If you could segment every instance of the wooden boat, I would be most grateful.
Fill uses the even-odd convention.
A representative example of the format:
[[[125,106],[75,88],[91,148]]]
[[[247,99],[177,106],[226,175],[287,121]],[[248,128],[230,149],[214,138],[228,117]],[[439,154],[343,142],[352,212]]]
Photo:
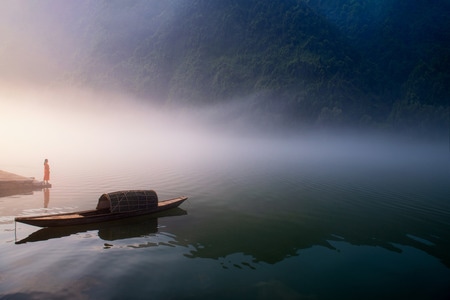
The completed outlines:
[[[44,241],[52,239],[57,239],[80,233],[91,231],[96,231],[99,238],[107,242],[132,238],[146,236],[158,233],[158,225],[160,220],[167,218],[187,215],[187,211],[179,207],[174,208],[150,215],[145,215],[122,219],[103,222],[71,226],[49,227],[41,228],[31,234],[27,237],[15,242],[16,244],[20,244]]]
[[[36,216],[30,216],[16,217],[14,221],[41,227],[54,227],[80,225],[109,221],[138,216],[156,213],[177,207],[188,198],[183,196],[162,201],[158,201],[157,193],[152,190],[131,190],[129,191],[120,191],[103,194],[99,199],[96,209],[76,212]]]

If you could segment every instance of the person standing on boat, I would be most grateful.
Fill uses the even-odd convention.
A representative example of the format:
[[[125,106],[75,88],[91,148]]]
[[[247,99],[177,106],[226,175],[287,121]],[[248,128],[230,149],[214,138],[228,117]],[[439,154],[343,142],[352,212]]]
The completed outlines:
[[[44,184],[48,184],[48,182],[50,178],[50,167],[48,163],[48,159],[45,159],[44,162],[44,176],[43,181],[44,179]]]

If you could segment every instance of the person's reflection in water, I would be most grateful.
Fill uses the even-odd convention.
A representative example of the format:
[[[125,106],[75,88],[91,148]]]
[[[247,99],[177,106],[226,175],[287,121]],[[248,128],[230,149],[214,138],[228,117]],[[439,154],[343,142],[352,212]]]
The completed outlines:
[[[48,208],[48,206],[50,198],[50,189],[48,188],[44,188],[43,195],[44,193],[44,208]]]

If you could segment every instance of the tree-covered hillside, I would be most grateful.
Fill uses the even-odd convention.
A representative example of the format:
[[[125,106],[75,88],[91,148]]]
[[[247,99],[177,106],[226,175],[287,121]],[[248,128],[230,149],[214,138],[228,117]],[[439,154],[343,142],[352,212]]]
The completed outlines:
[[[375,76],[371,82],[365,77],[366,83],[372,85],[371,94],[379,98],[378,102],[384,102],[389,110],[389,115],[386,123],[392,126],[403,129],[432,128],[441,127],[448,131],[450,91],[449,85],[450,79],[450,2],[443,0],[430,2],[422,0],[412,1],[368,0],[308,0],[309,5],[321,14],[342,33],[346,36],[347,41],[370,62],[371,69]]]
[[[64,74],[58,80],[67,83],[122,90],[160,104],[195,106],[239,101],[249,103],[250,112],[262,118],[267,125],[310,126],[330,126],[341,125],[409,129],[413,131],[448,130],[450,88],[450,3],[445,0],[428,1],[374,0],[192,0],[77,1],[64,2],[49,0],[30,4],[30,15],[35,16],[53,11],[51,22],[62,25],[61,30],[73,46],[54,59],[64,61]]]

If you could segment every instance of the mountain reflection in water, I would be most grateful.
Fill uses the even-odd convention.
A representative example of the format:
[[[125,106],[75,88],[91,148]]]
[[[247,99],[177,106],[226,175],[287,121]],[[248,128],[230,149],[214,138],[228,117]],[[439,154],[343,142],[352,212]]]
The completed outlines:
[[[334,218],[312,219],[291,219],[271,217],[262,218],[236,214],[221,218],[216,217],[214,222],[209,223],[208,229],[204,228],[201,232],[189,233],[182,230],[176,233],[178,237],[189,236],[191,244],[197,245],[186,257],[220,259],[236,253],[241,253],[252,256],[253,263],[263,262],[271,264],[275,264],[288,258],[299,254],[299,250],[319,246],[338,251],[333,245],[332,241],[342,241],[357,246],[369,246],[380,247],[390,251],[401,253],[403,246],[410,246],[423,251],[441,260],[450,269],[450,233],[444,226],[439,234],[431,236],[430,232],[436,233],[436,225],[428,222],[419,222],[410,216],[402,218],[386,215],[384,221],[364,213],[356,219],[354,215],[351,219],[337,211]]]
[[[334,242],[344,242],[357,246],[368,246],[379,247],[395,253],[401,253],[403,247],[408,246],[421,250],[438,259],[450,269],[450,234],[447,217],[449,213],[441,204],[440,210],[434,209],[432,200],[425,201],[421,195],[413,195],[402,197],[394,195],[381,195],[370,188],[361,186],[349,193],[336,191],[332,194],[322,193],[319,199],[298,190],[303,188],[299,185],[289,191],[282,186],[283,193],[261,187],[250,192],[245,190],[243,195],[238,189],[215,199],[201,199],[194,197],[195,207],[191,207],[189,215],[176,221],[165,219],[165,223],[170,224],[165,231],[173,237],[177,245],[187,247],[190,251],[184,255],[189,258],[205,258],[219,260],[240,253],[249,256],[252,264],[256,265],[260,262],[275,264],[293,256],[299,255],[300,250],[319,246],[338,251]],[[145,217],[86,226],[55,228],[43,228],[16,243],[20,244],[64,237],[83,232],[98,230],[99,238],[106,241],[123,240],[155,234],[159,232],[158,219],[162,217],[188,215],[185,210],[178,208],[155,217]],[[443,198],[436,195],[445,195],[448,187],[439,192],[439,185],[435,185],[436,203],[443,204]],[[219,207],[212,209],[209,204],[196,206],[197,201],[205,201]],[[314,195],[320,187],[316,187],[312,191]],[[141,246],[149,246],[146,240]]]

